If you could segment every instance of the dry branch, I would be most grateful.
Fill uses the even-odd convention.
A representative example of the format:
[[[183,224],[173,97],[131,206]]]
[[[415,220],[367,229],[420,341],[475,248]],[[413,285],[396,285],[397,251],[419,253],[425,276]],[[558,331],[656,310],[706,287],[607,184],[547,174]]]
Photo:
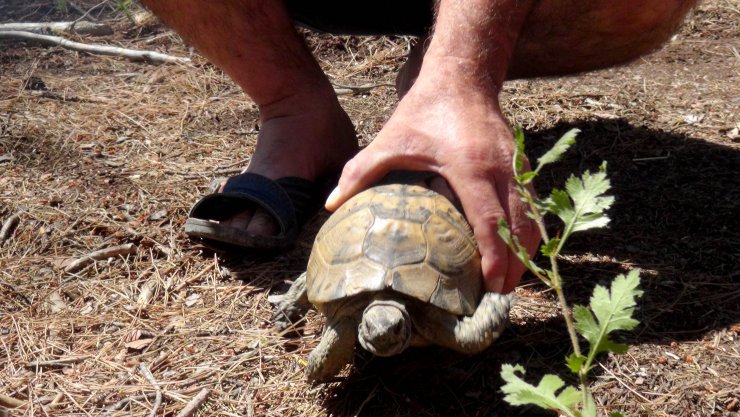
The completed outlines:
[[[189,417],[193,415],[198,409],[207,399],[211,391],[207,388],[203,388],[177,415],[176,417]]]
[[[0,24],[0,31],[22,31],[40,34],[55,34],[72,33],[84,35],[101,36],[114,34],[112,29],[108,24],[95,23],[87,21],[76,21],[74,22],[37,22],[8,23]]]
[[[12,408],[17,408],[24,407],[28,404],[26,402],[16,399],[12,397],[1,394],[0,395],[0,405],[1,407]]]
[[[395,85],[388,83],[380,83],[378,84],[366,84],[359,86],[347,86],[343,85],[333,84],[335,94],[339,96],[346,95],[353,95],[362,94],[370,91],[376,88],[381,87],[395,87]]]
[[[208,272],[215,267],[215,263],[212,263],[207,266],[201,271],[178,285],[174,288],[173,292],[177,292],[183,289],[191,284],[195,282],[203,276]]]
[[[111,406],[107,408],[106,416],[111,416],[115,412],[123,408],[131,402],[154,398],[156,397],[157,393],[148,393],[125,398],[119,401]]]
[[[162,394],[161,389],[159,385],[151,372],[144,363],[141,363],[139,367],[142,373],[147,380],[156,390],[155,396],[155,400],[150,413],[148,417],[155,417],[160,406],[162,401]]]
[[[65,272],[71,273],[76,272],[97,261],[119,256],[133,255],[137,252],[137,248],[134,244],[130,243],[128,244],[120,245],[99,250],[90,253],[68,264],[64,269]]]
[[[2,245],[12,234],[18,225],[20,220],[20,213],[15,213],[17,214],[12,215],[4,222],[0,231],[0,245]]]
[[[65,367],[71,364],[78,363],[83,361],[91,357],[91,355],[85,355],[81,356],[44,361],[35,361],[25,364],[26,368],[52,367]]]
[[[139,60],[164,63],[189,63],[191,59],[172,56],[153,51],[136,50],[106,45],[94,44],[86,44],[69,40],[61,37],[44,35],[21,31],[0,31],[0,39],[4,38],[29,40],[47,44],[61,46],[68,49],[95,54],[126,57],[132,60]]]

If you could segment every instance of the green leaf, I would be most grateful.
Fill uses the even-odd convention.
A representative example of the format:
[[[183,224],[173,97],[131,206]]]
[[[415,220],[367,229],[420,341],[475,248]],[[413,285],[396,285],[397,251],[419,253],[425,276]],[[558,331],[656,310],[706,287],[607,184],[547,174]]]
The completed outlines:
[[[583,365],[587,358],[585,356],[572,353],[566,359],[566,363],[569,369],[574,373],[579,373]]]
[[[511,231],[509,226],[505,219],[501,218],[498,222],[498,233],[499,235],[509,247],[516,256],[529,270],[538,275],[544,275],[545,271],[532,262],[526,248],[522,246],[517,237],[511,234]]]
[[[561,239],[564,241],[574,232],[605,226],[609,223],[609,219],[604,213],[612,204],[615,198],[603,194],[610,188],[610,183],[606,176],[606,172],[601,170],[594,175],[587,171],[579,178],[571,175],[566,182],[565,190],[554,189],[548,199],[545,200],[547,211],[558,216],[566,224]]]
[[[529,171],[516,176],[515,178],[516,182],[522,185],[526,185],[532,182],[532,180],[536,177],[537,173],[532,171]]]
[[[548,164],[559,161],[564,153],[575,143],[575,138],[578,133],[580,133],[580,130],[574,128],[565,133],[547,152],[538,159],[538,165],[534,172],[538,174],[542,167]]]
[[[627,416],[619,412],[612,412],[611,414],[610,412],[610,417],[627,417]]]
[[[576,388],[569,386],[562,388],[566,385],[559,377],[549,374],[544,376],[537,386],[533,386],[520,378],[515,372],[525,373],[524,368],[518,365],[503,364],[500,377],[507,383],[501,389],[506,395],[504,400],[513,405],[536,405],[542,408],[558,411],[569,417],[577,417],[579,414],[574,407],[581,397],[581,392]]]
[[[540,251],[541,252],[543,256],[549,257],[552,255],[557,255],[555,251],[559,245],[561,240],[558,238],[552,238],[551,240],[541,246]]]
[[[619,275],[613,281],[609,290],[600,285],[596,287],[590,300],[590,310],[583,306],[575,306],[573,312],[576,330],[589,342],[590,347],[587,361],[584,367],[587,373],[594,357],[599,353],[606,351],[621,353],[625,351],[628,346],[613,342],[609,337],[610,333],[620,330],[632,330],[640,323],[632,317],[636,304],[636,298],[641,296],[643,292],[637,288],[639,284],[639,274],[638,270],[632,270],[626,275]]]

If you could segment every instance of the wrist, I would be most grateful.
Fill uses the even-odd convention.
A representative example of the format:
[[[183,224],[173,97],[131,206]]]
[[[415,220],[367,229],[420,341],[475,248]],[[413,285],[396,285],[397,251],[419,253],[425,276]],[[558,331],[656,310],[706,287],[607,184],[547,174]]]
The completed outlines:
[[[476,60],[452,55],[433,55],[426,54],[416,84],[427,84],[437,89],[443,89],[449,92],[460,92],[467,95],[473,90],[479,94],[497,99],[503,83],[503,79]]]
[[[432,62],[457,60],[468,63],[464,67],[478,77],[485,72],[498,89],[503,84],[509,69],[509,65],[523,24],[533,5],[533,0],[440,0],[439,9],[434,31],[425,58]]]

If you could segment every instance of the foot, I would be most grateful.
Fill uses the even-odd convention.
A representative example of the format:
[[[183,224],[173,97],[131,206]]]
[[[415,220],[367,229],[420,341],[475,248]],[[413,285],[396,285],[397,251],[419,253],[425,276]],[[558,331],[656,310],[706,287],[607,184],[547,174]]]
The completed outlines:
[[[339,104],[331,86],[327,82],[326,87],[320,88],[303,89],[295,94],[260,108],[261,129],[258,135],[256,148],[248,166],[244,171],[263,175],[272,179],[293,176],[319,182],[327,181],[340,172],[345,163],[357,153],[358,148],[356,135],[351,121]],[[269,213],[259,207],[239,213],[224,223],[257,235],[274,235],[278,233],[278,225]]]

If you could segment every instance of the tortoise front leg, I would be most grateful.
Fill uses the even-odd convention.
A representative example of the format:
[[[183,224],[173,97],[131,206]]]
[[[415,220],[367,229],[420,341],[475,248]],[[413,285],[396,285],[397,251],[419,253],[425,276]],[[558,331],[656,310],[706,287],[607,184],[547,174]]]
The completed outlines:
[[[512,303],[512,296],[489,292],[484,295],[476,310],[472,316],[457,317],[440,311],[429,311],[426,315],[414,323],[421,335],[431,342],[462,353],[471,354],[479,353],[487,348],[499,337],[507,322],[509,313]]]
[[[312,382],[322,382],[335,375],[348,363],[352,361],[357,333],[357,325],[354,318],[346,316],[338,319],[328,319],[327,323],[319,344],[310,354],[308,358],[307,375],[308,380]]]
[[[306,273],[304,272],[293,283],[286,293],[268,296],[268,301],[276,306],[276,311],[272,318],[275,325],[281,332],[293,326],[298,321],[302,319],[311,305],[307,298],[306,281]]]

